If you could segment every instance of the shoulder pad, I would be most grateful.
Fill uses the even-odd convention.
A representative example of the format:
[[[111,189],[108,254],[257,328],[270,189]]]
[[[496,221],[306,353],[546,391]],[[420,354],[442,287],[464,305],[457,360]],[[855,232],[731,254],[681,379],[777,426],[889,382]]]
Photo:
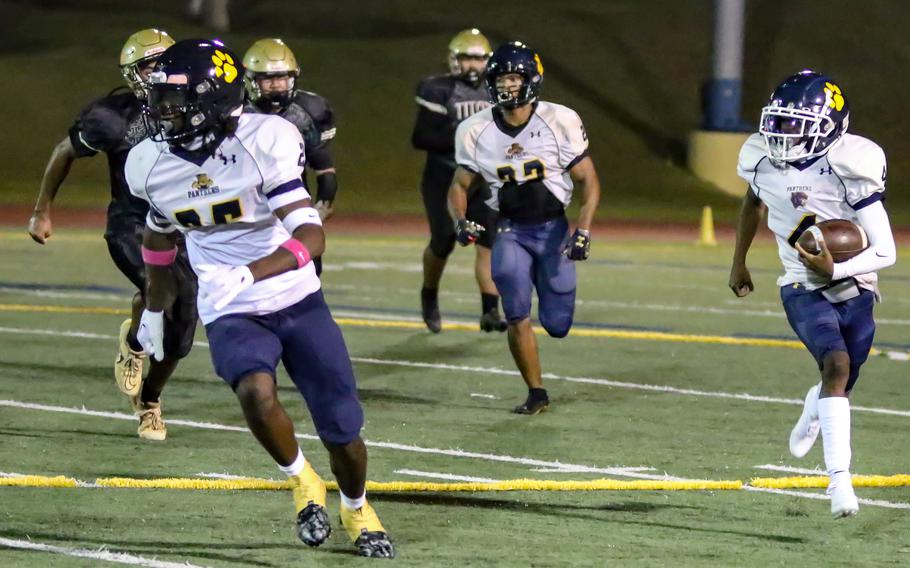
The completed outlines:
[[[758,164],[761,160],[767,157],[767,152],[765,142],[760,134],[754,132],[746,141],[741,148],[738,159],[738,170],[744,173],[749,173],[750,178],[746,181],[751,181],[751,176],[755,171]]]
[[[444,104],[454,92],[455,86],[455,79],[450,75],[438,75],[428,77],[420,81],[417,87],[417,96],[427,101]]]
[[[827,154],[828,162],[837,174],[846,178],[861,178],[879,181],[883,184],[886,178],[886,159],[883,149],[876,143],[864,137],[851,134],[845,134],[842,139],[832,146]]]
[[[294,101],[304,109],[312,118],[315,124],[322,130],[329,128],[334,124],[334,114],[331,105],[327,99],[315,93],[307,91],[300,90],[295,94]]]

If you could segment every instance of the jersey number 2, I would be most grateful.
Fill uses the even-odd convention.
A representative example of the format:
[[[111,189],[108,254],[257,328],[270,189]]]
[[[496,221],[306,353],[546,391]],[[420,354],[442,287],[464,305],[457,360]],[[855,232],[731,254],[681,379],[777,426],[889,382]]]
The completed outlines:
[[[233,222],[243,216],[242,207],[239,199],[234,199],[226,202],[211,204],[211,217],[214,224],[225,224]],[[183,226],[189,228],[199,227],[203,225],[200,215],[195,209],[187,209],[174,213],[175,219]]]
[[[539,180],[543,178],[545,173],[545,168],[541,161],[537,159],[533,159],[523,163],[523,169],[524,179],[522,183],[529,181]],[[510,165],[497,167],[497,175],[501,181],[514,183],[517,182],[515,168]]]

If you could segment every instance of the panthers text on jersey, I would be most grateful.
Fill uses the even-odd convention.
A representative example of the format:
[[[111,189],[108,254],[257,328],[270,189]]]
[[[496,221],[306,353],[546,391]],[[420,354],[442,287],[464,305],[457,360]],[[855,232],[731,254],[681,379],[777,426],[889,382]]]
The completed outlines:
[[[778,279],[779,287],[799,282],[814,290],[828,283],[802,264],[794,244],[804,230],[818,222],[831,219],[844,219],[857,222],[856,211],[884,198],[887,170],[884,152],[877,144],[865,138],[847,133],[831,147],[825,155],[804,164],[792,164],[780,167],[775,166],[767,155],[765,143],[760,134],[753,134],[741,148],[737,172],[749,184],[753,192],[768,207],[768,226],[775,235],[785,274]],[[861,286],[873,289],[878,278],[875,272],[855,277]]]
[[[490,108],[473,115],[459,125],[456,135],[456,160],[459,165],[482,176],[492,189],[488,204],[506,218],[520,222],[538,222],[561,214],[571,201],[573,186],[569,170],[588,154],[588,139],[583,125],[577,113],[565,106],[542,101],[537,103],[528,122],[519,127],[512,127],[505,123],[498,108]]]
[[[144,221],[149,206],[143,201],[131,195],[124,176],[124,165],[131,148],[147,137],[141,114],[141,103],[132,92],[117,89],[106,96],[93,102],[83,109],[68,132],[76,157],[92,156],[103,151],[107,156],[109,168],[111,200],[108,210],[108,231],[128,230]]]
[[[456,167],[453,155],[455,146],[455,132],[458,125],[464,120],[476,113],[491,106],[484,84],[473,86],[456,76],[450,74],[427,77],[418,84],[415,99],[418,106],[418,113],[412,136],[412,144],[415,148],[428,152],[422,183],[425,187],[440,188],[444,191],[448,189]]]
[[[167,144],[147,139],[132,149],[126,162],[126,176],[133,194],[148,201],[150,208],[146,223],[150,229],[164,233],[178,230],[185,234],[190,261],[195,270],[200,264],[245,265],[270,254],[291,237],[273,211],[281,207],[310,197],[300,181],[304,163],[304,143],[298,130],[289,122],[277,116],[245,114],[240,115],[237,132],[220,143],[213,156],[186,153]],[[218,312],[202,299],[205,285],[201,282],[197,309],[204,324],[230,313],[262,314],[274,312],[295,304],[321,287],[312,264],[255,283]]]

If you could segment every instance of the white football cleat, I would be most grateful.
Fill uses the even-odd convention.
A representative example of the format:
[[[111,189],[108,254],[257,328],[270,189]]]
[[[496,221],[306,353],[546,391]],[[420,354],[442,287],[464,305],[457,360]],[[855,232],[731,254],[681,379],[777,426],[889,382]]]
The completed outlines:
[[[820,425],[818,413],[818,399],[821,384],[819,383],[810,388],[806,396],[802,413],[799,419],[791,432],[789,442],[789,448],[790,452],[794,457],[801,458],[805,456],[813,446],[818,436],[820,429]]]
[[[838,519],[857,515],[859,508],[858,500],[853,489],[851,476],[847,471],[833,475],[828,487],[827,492],[831,499],[831,511],[833,518]]]

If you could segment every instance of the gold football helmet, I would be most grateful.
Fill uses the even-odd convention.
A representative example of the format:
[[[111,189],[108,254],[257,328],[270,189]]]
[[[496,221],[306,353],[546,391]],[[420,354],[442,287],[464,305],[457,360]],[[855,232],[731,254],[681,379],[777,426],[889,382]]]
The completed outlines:
[[[273,38],[265,38],[257,41],[248,49],[243,59],[243,65],[245,69],[244,82],[248,98],[253,104],[270,112],[274,112],[287,106],[294,92],[296,79],[301,72],[295,56],[291,50],[281,39]],[[286,92],[264,94],[257,80],[266,77],[288,75],[288,88]]]
[[[464,56],[481,57],[485,60],[491,56],[492,50],[489,40],[476,28],[472,28],[463,30],[454,36],[450,42],[448,48],[448,62],[451,73],[455,75],[462,75],[462,70],[458,60],[458,56]],[[473,82],[478,78],[469,78]]]
[[[143,100],[147,100],[147,83],[140,74],[140,68],[152,61],[156,60],[162,52],[175,43],[173,39],[164,31],[152,28],[137,31],[129,37],[121,50],[119,63],[122,75],[137,97]]]

